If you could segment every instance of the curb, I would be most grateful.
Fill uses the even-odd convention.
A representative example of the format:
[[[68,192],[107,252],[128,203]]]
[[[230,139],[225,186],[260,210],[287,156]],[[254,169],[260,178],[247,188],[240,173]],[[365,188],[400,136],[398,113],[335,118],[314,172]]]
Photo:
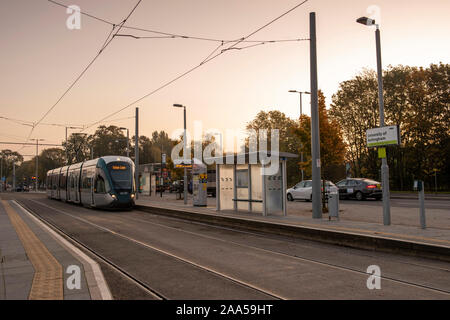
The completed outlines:
[[[415,200],[419,201],[418,196],[397,196],[391,194],[390,198],[393,199],[402,199]],[[425,200],[439,200],[450,201],[450,199],[449,197],[445,197],[427,196],[425,193]]]
[[[450,248],[443,246],[374,236],[370,236],[356,233],[347,233],[325,229],[298,226],[269,222],[252,220],[244,218],[213,215],[205,213],[188,212],[173,209],[136,205],[135,209],[145,212],[160,215],[178,218],[197,222],[208,223],[214,225],[224,226],[249,231],[255,231],[275,235],[284,236],[342,246],[359,249],[377,251],[438,260],[450,262]]]

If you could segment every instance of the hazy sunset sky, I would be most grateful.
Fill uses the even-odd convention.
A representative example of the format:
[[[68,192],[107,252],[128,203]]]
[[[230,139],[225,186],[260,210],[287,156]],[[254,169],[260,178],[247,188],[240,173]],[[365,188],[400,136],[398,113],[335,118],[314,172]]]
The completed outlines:
[[[450,0],[311,0],[253,36],[248,40],[265,40],[309,38],[309,13],[313,11],[317,13],[318,69],[318,81],[327,98],[328,106],[340,82],[350,79],[365,68],[376,69],[374,29],[355,23],[357,17],[374,14],[381,24],[383,66],[396,65],[427,66],[431,63],[450,63]],[[287,91],[291,89],[309,91],[309,41],[293,42],[270,43],[243,50],[231,50],[160,91],[112,117],[111,120],[132,117],[136,106],[140,108],[140,134],[150,136],[154,130],[164,130],[169,133],[183,125],[183,114],[181,109],[172,108],[172,103],[187,105],[188,129],[192,127],[194,119],[202,121],[204,128],[231,129],[243,128],[261,110],[280,110],[292,118],[299,117],[299,96]],[[44,0],[0,0],[0,35],[2,46],[0,53],[0,116],[34,122],[41,118],[99,51],[111,29],[109,25],[85,16],[81,16],[81,30],[69,30],[66,26],[67,14],[66,9]],[[78,83],[45,119],[43,123],[82,125],[92,123],[138,99],[200,63],[219,44],[205,41],[185,39],[139,39],[116,37]],[[184,35],[222,39],[237,39],[249,34],[297,4],[301,0],[143,0],[125,25]],[[128,15],[138,0],[56,0],[66,5],[77,5],[83,11],[118,24]],[[31,127],[0,119],[0,141],[24,142]],[[62,143],[66,130],[62,127],[40,125],[34,131],[31,138],[45,138],[44,143]],[[104,123],[128,127],[134,134],[134,119]],[[120,33],[147,36],[152,34],[123,28]],[[35,147],[26,147],[19,152],[27,155],[35,153]],[[303,99],[304,112],[309,114],[309,96]],[[1,145],[0,149],[18,150],[19,146]],[[378,6],[380,13],[366,11],[372,5]],[[86,131],[92,134],[94,127]]]

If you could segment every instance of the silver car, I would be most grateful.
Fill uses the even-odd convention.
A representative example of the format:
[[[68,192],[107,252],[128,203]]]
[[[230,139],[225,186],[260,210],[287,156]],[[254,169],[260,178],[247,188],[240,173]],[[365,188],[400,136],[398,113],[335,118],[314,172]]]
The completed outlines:
[[[312,201],[312,180],[306,180],[300,182],[291,188],[287,189],[287,197],[288,201],[301,200]],[[338,193],[338,188],[330,181],[326,181],[325,184],[326,185],[325,192],[327,198],[329,193]],[[323,191],[323,181],[322,183],[322,193]]]

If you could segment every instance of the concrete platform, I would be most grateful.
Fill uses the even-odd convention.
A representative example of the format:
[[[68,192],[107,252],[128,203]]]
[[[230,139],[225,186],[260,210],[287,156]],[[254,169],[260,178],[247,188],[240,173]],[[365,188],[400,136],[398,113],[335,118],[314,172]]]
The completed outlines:
[[[297,203],[288,203],[288,216],[274,215],[264,217],[260,214],[246,212],[224,211],[215,211],[215,198],[208,198],[208,207],[193,207],[190,199],[185,206],[182,200],[176,200],[175,195],[166,193],[162,196],[140,196],[136,203],[141,210],[156,213],[152,208],[164,209],[162,214],[203,222],[218,224],[246,229],[254,231],[260,231],[330,243],[357,248],[383,251],[450,261],[450,226],[446,226],[450,213],[443,210],[440,227],[430,227],[426,229],[422,229],[418,226],[407,224],[393,224],[385,227],[382,223],[341,219],[329,221],[328,215],[324,214],[323,219],[311,219],[310,203],[300,203],[307,208],[293,210],[292,206]],[[379,215],[379,208],[374,206],[362,205],[359,209],[366,215]],[[411,212],[411,208],[393,208],[391,213],[395,215],[397,211],[403,211],[407,210]],[[350,206],[345,210],[358,211],[358,207]]]
[[[21,207],[15,201],[1,200],[0,207],[0,300],[87,300],[108,298],[108,289],[101,280],[102,276],[96,263]]]

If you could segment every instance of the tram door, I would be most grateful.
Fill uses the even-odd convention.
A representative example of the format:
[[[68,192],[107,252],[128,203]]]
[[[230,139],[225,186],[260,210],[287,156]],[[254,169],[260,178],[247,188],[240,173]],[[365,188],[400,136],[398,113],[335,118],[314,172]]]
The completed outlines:
[[[93,207],[95,203],[94,202],[94,177],[91,177],[90,179],[91,191],[90,189],[91,199],[91,204]]]
[[[69,172],[67,176],[66,187],[66,191],[67,189],[66,196],[66,201],[70,201],[71,200],[71,196],[70,196],[72,189],[72,183],[73,179]]]
[[[75,175],[75,184],[74,182],[75,188],[75,202],[79,202],[79,182],[78,175]]]

